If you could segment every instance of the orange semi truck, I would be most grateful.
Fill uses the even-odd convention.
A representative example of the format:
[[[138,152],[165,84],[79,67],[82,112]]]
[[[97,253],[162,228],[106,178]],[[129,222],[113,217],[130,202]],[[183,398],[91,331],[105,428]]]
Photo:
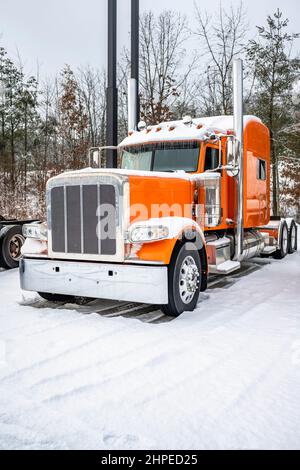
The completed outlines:
[[[205,290],[209,273],[224,275],[238,270],[244,260],[258,256],[284,257],[297,249],[297,225],[293,219],[270,218],[270,142],[269,131],[259,119],[253,116],[243,116],[242,83],[242,63],[238,59],[234,64],[234,115],[194,119],[186,117],[181,121],[161,123],[152,127],[140,122],[139,131],[130,131],[128,136],[118,147],[121,162],[119,169],[102,169],[98,159],[92,158],[88,169],[64,173],[49,180],[47,186],[47,224],[27,224],[23,229],[27,240],[23,248],[24,255],[20,265],[21,286],[24,290],[35,291],[47,300],[64,301],[80,297],[110,299],[156,304],[167,314],[175,316],[195,309],[200,292]],[[92,157],[100,155],[94,151]]]

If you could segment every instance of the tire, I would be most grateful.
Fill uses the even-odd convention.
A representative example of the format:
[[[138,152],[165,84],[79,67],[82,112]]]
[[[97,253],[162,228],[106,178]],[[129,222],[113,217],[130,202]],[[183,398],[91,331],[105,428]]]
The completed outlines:
[[[288,226],[285,220],[281,225],[279,236],[280,240],[280,248],[273,254],[273,258],[276,259],[283,259],[288,254],[289,248],[289,235]]]
[[[21,252],[22,245],[24,244],[25,239],[22,233],[22,227],[18,225],[9,226],[3,227],[0,233],[0,267],[4,268],[9,269],[17,268],[19,265],[19,261],[22,255]]]
[[[289,231],[289,249],[288,251],[290,255],[296,251],[297,251],[297,236],[298,230],[297,225],[294,220],[291,223]]]
[[[170,316],[177,317],[185,311],[192,311],[196,308],[201,287],[202,273],[201,263],[199,253],[195,245],[191,243],[185,243],[177,248],[172,257],[168,272],[168,293],[169,303],[161,306],[162,312]],[[189,286],[186,285],[188,281]]]
[[[57,294],[48,293],[44,293],[38,292],[39,295],[45,300],[56,303],[75,303],[75,297],[73,296]]]

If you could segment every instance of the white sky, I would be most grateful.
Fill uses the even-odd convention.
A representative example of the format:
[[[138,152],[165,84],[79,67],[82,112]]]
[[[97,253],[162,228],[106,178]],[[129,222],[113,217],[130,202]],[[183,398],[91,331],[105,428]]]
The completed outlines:
[[[54,76],[67,62],[74,70],[81,65],[89,65],[99,68],[106,66],[106,42],[107,0],[16,0],[12,1],[0,0],[0,45],[4,46],[13,58],[17,58],[19,52],[28,73],[35,73],[37,62],[42,76]],[[263,23],[268,13],[273,13],[278,6],[282,9],[284,16],[290,19],[290,31],[299,32],[300,4],[299,0],[286,0],[282,3],[277,0],[245,0],[244,5],[247,10],[251,33],[255,33],[255,25]],[[182,12],[188,16],[191,28],[194,24],[193,14],[194,10],[194,0],[140,0],[141,11],[152,9],[155,13],[167,9],[172,9]],[[119,18],[118,36],[119,50],[128,43],[130,27],[130,0],[118,0]],[[219,0],[204,1],[195,0],[199,6],[204,5],[203,9],[207,9],[211,14],[218,9]],[[239,0],[221,0],[222,5],[226,7],[239,4]]]

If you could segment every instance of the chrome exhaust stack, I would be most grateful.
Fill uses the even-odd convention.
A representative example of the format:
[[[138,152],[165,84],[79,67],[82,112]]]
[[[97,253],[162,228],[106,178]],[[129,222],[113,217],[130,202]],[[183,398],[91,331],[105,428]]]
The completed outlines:
[[[238,175],[236,176],[237,192],[237,205],[236,218],[235,241],[235,254],[234,259],[238,261],[243,259],[244,224],[244,130],[243,107],[243,62],[240,58],[233,61],[233,96],[234,118],[234,129],[236,137],[236,159],[238,167]]]

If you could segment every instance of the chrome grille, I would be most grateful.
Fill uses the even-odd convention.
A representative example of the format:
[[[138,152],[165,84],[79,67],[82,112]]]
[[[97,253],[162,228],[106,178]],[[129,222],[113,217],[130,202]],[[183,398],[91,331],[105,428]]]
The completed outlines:
[[[111,184],[69,184],[67,185],[55,186],[50,189],[50,200],[51,232],[52,250],[53,254],[59,253],[92,255],[116,255],[117,247],[117,200],[116,187]],[[110,207],[111,212],[107,213],[107,207]]]

